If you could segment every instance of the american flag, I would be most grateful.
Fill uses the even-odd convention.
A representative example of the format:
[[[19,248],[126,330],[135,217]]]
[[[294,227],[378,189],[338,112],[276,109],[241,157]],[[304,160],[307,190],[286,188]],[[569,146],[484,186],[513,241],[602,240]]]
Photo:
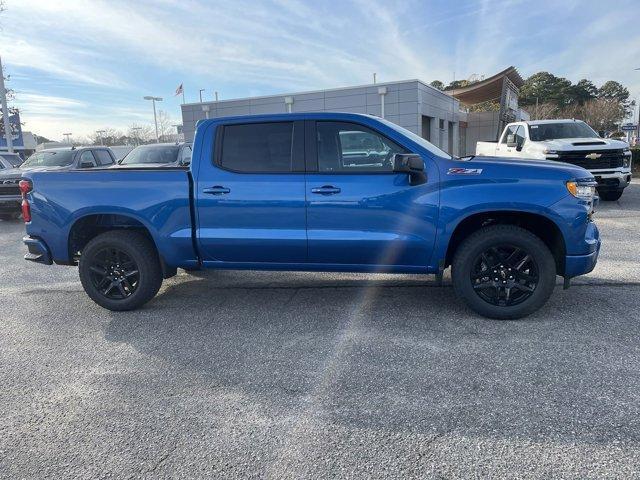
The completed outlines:
[[[177,88],[174,96],[175,96],[179,95],[183,93],[183,84],[181,83]]]

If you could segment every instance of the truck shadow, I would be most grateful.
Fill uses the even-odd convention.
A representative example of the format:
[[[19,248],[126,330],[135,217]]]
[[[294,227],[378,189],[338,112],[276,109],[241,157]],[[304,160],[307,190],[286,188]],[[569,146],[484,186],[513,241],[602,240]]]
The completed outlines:
[[[312,429],[316,422],[343,427],[440,436],[455,431],[470,435],[534,438],[548,437],[558,441],[607,443],[612,422],[618,425],[617,436],[637,443],[639,421],[633,406],[640,386],[637,374],[638,362],[635,352],[640,314],[631,310],[633,300],[612,301],[610,293],[575,289],[564,292],[558,288],[548,305],[532,317],[516,322],[489,321],[472,314],[457,302],[450,287],[439,287],[424,278],[411,276],[385,277],[341,274],[214,272],[178,277],[143,311],[111,315],[105,334],[107,341],[127,343],[143,354],[160,358],[172,377],[185,377],[200,384],[203,398],[231,395],[280,426],[296,418]],[[608,311],[606,319],[588,314],[598,305]],[[255,422],[239,413],[238,422]],[[626,367],[621,369],[620,358],[626,358]]]

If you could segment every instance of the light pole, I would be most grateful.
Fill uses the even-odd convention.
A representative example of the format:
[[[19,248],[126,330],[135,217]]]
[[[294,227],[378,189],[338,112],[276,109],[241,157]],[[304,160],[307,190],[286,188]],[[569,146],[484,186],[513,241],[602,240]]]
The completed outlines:
[[[67,144],[71,144],[70,138],[72,134],[73,133],[63,133],[64,138],[65,136],[66,142]]]
[[[200,103],[202,103],[202,92],[206,91],[204,90],[206,89],[200,89],[199,92]]]
[[[96,133],[97,133],[100,140],[100,145],[103,146],[103,141],[102,134],[106,133],[106,131],[104,130],[97,130]]]
[[[6,91],[4,81],[4,75],[1,60],[0,58],[0,99],[2,115],[3,119],[4,129],[8,152],[13,154],[13,142],[11,128],[9,118],[9,114],[7,106],[6,95]]]
[[[139,144],[139,140],[138,136],[137,131],[141,130],[142,127],[131,127],[131,129],[133,132],[134,138],[134,142],[137,147]]]
[[[151,100],[153,104],[154,119],[155,129],[156,143],[159,143],[158,127],[155,103],[157,101],[162,101],[163,99],[162,97],[146,96],[142,97],[146,100]]]

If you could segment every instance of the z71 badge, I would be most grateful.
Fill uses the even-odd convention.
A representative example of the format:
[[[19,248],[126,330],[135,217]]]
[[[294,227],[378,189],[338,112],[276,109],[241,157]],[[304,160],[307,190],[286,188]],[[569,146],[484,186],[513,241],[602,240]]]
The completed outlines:
[[[482,173],[482,169],[478,168],[450,168],[447,172],[448,175],[478,175]]]

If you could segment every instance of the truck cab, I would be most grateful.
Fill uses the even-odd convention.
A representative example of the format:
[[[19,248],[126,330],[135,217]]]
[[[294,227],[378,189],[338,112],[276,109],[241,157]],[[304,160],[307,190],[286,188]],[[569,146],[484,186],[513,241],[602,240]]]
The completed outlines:
[[[483,156],[493,156],[526,159],[542,159],[568,163],[582,167],[589,171],[596,179],[599,196],[603,200],[618,200],[631,180],[631,153],[628,143],[619,140],[602,138],[585,122],[573,119],[563,120],[543,120],[508,123],[497,142],[477,142],[476,155]]]

